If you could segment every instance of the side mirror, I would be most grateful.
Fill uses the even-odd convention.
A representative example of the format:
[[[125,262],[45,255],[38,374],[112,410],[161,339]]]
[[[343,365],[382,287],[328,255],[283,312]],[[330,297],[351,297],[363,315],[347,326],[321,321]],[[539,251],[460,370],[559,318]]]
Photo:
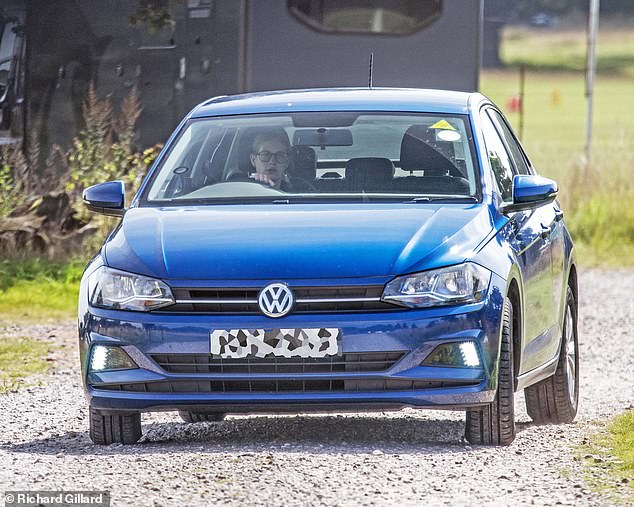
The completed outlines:
[[[540,176],[532,175],[515,175],[513,181],[513,202],[502,205],[502,212],[512,212],[530,209],[552,202],[556,199],[558,192],[558,187],[555,181]]]
[[[122,216],[125,210],[124,205],[125,193],[124,182],[119,180],[98,184],[85,189],[82,196],[83,201],[89,210],[112,216]]]

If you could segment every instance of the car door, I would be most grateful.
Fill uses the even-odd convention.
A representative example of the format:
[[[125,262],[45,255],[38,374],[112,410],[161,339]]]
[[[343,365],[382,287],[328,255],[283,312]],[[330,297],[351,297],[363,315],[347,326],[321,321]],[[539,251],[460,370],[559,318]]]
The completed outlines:
[[[546,248],[550,251],[551,263],[551,285],[552,297],[549,306],[549,318],[550,326],[549,341],[540,343],[539,357],[541,362],[545,362],[557,356],[561,326],[560,320],[564,278],[565,246],[562,221],[563,215],[558,203],[554,202],[542,206],[535,210],[539,223]],[[520,174],[535,174],[529,160],[505,119],[498,111],[491,109],[488,113],[494,122],[508,149],[514,163]]]
[[[524,314],[522,318],[522,358],[519,374],[529,371],[539,366],[549,359],[550,348],[553,337],[554,311],[552,268],[551,235],[549,228],[554,220],[554,212],[550,204],[533,209],[510,214],[512,232],[511,241],[523,279],[524,293]],[[502,125],[504,121],[495,109],[488,107],[481,112],[483,133],[491,166],[502,202],[511,202],[513,177],[517,174],[528,174],[532,172],[517,145],[511,147],[503,135]]]

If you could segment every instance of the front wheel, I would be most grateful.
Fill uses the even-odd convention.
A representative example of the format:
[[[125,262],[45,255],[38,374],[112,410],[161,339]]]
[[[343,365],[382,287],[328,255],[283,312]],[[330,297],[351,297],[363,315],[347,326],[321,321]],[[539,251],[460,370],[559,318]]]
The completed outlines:
[[[96,444],[103,445],[107,445],[115,443],[128,444],[134,444],[140,439],[142,434],[140,413],[104,414],[92,408],[89,409],[90,430],[89,434],[92,441]]]
[[[534,422],[541,424],[550,423],[571,423],[577,414],[579,381],[578,372],[579,362],[577,324],[577,308],[572,289],[568,287],[566,297],[566,308],[562,336],[562,340],[557,367],[554,375],[524,389],[528,414]]]
[[[516,431],[514,412],[514,372],[513,349],[513,308],[510,300],[505,298],[502,317],[501,345],[498,372],[498,384],[494,401],[487,406],[466,411],[466,422],[465,437],[470,443],[478,445],[508,445],[515,439]]]

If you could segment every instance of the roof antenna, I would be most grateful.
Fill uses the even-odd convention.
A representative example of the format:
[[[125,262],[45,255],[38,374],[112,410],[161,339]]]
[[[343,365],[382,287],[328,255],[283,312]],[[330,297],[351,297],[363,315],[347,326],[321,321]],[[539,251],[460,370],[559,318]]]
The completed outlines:
[[[372,89],[373,85],[373,65],[374,53],[372,52],[370,53],[369,62],[369,74],[368,85],[369,89]]]

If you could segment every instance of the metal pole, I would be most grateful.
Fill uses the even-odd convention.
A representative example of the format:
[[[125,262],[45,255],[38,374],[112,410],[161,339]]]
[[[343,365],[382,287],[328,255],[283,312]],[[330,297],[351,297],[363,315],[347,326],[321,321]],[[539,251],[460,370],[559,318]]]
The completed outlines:
[[[598,29],[600,0],[590,0],[588,21],[587,38],[586,80],[585,94],[587,106],[586,131],[585,140],[585,168],[589,169],[591,164],[593,101],[593,93],[594,79],[596,71],[596,61],[595,56],[596,40]]]
[[[521,64],[520,69],[520,89],[519,96],[520,100],[519,105],[519,135],[520,141],[523,140],[524,126],[524,109],[525,87],[525,64]]]

